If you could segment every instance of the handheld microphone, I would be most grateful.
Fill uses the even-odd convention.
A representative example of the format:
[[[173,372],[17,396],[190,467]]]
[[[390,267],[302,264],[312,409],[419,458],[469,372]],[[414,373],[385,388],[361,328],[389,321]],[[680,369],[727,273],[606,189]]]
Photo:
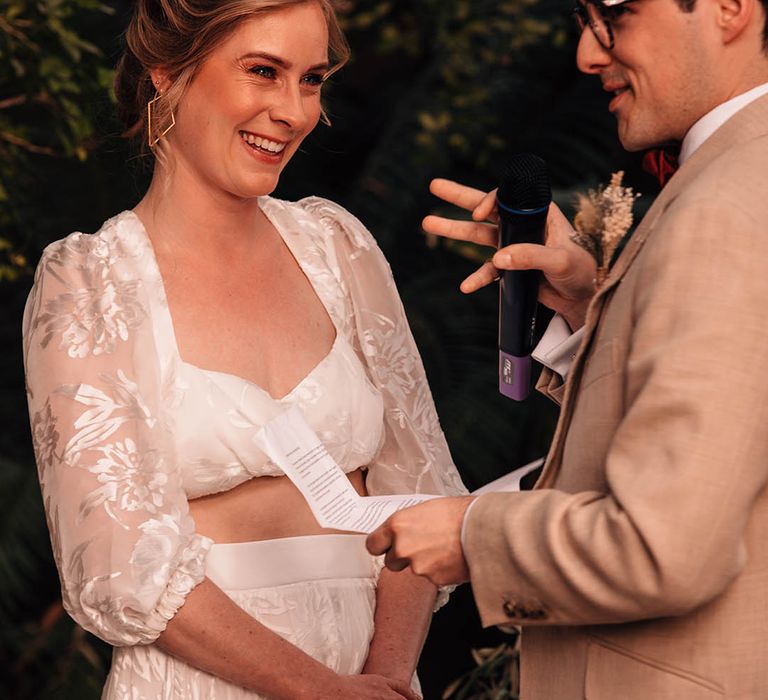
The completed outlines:
[[[499,332],[499,392],[505,396],[518,401],[524,400],[530,392],[531,356],[534,345],[535,322],[540,274],[539,270],[507,271],[500,273]],[[546,163],[534,154],[517,154],[505,171],[497,193],[497,206],[500,219],[499,248],[518,243],[543,243],[546,218],[552,198]]]

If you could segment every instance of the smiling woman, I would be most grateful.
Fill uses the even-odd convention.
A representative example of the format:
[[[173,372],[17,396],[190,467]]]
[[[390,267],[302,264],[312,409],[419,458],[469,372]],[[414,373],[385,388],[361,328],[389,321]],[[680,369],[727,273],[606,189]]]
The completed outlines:
[[[328,68],[328,32],[319,5],[304,4],[244,20],[199,67],[184,94],[183,106],[175,117],[175,136],[180,169],[204,172],[226,190],[245,197],[271,192],[276,185],[278,175],[305,137],[317,124],[321,114],[320,89]],[[170,67],[163,65],[150,70],[153,82],[161,94],[172,84]],[[253,46],[262,48],[254,53]]]
[[[314,197],[291,203],[269,198],[284,167],[322,116],[322,81],[347,58],[347,49],[328,1],[140,0],[127,34],[127,49],[118,71],[116,91],[128,134],[148,143],[156,161],[150,188],[135,207],[108,220],[95,235],[73,234],[49,246],[41,260],[25,314],[24,330],[27,383],[40,479],[67,611],[85,628],[116,646],[104,697],[327,698],[413,698],[418,684],[413,673],[435,599],[435,589],[408,573],[379,572],[379,563],[365,552],[363,536],[320,529],[297,489],[252,441],[261,424],[297,404],[359,493],[461,493],[463,489],[441,432],[423,370],[388,268],[371,235],[353,216],[334,203]]]

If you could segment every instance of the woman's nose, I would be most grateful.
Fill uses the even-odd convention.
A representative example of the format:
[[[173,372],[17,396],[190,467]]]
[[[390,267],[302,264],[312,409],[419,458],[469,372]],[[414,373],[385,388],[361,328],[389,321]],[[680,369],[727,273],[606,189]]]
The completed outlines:
[[[299,131],[306,125],[307,115],[302,94],[299,86],[286,85],[284,89],[280,90],[276,95],[272,106],[270,110],[270,115],[273,120],[282,122],[294,130]]]

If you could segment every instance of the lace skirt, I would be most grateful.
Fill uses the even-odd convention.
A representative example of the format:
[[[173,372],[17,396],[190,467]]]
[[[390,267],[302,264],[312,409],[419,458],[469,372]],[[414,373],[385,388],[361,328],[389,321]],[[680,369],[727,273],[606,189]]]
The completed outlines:
[[[206,573],[234,602],[260,622],[317,660],[340,674],[355,674],[360,672],[365,662],[373,630],[377,568],[375,560],[366,552],[363,535],[320,535],[254,542],[213,545],[206,562]],[[253,700],[266,698],[197,669],[165,653],[153,645],[114,648],[112,667],[101,698],[109,700]],[[253,649],[254,663],[258,663],[259,650]]]

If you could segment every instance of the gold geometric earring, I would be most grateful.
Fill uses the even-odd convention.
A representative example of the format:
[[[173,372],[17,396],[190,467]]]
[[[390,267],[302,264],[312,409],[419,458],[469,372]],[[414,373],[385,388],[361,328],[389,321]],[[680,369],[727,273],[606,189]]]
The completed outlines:
[[[148,102],[147,107],[147,126],[148,144],[150,149],[153,149],[158,142],[175,126],[175,116],[173,111],[171,111],[171,124],[155,138],[153,138],[152,123],[153,125],[153,105],[161,98],[161,93],[157,92],[155,97]]]

